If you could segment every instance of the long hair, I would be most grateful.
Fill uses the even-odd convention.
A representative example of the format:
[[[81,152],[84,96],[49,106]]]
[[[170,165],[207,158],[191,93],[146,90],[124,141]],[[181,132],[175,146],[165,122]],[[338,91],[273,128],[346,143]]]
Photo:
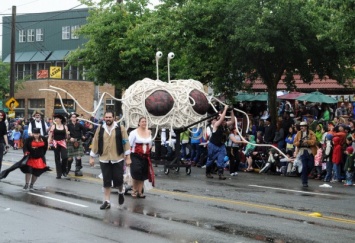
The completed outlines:
[[[4,122],[6,119],[6,113],[2,110],[0,110],[1,115],[2,113],[3,118],[2,118]]]

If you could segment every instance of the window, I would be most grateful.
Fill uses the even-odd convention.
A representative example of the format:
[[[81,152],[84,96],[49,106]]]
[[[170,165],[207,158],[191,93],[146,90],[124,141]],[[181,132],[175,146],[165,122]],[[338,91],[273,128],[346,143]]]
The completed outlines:
[[[19,30],[19,42],[21,43],[26,42],[26,34],[25,30]]]
[[[45,105],[45,99],[29,99],[29,109],[41,109],[39,110],[43,109],[44,111]]]
[[[23,79],[25,74],[24,75],[25,69],[25,65],[23,64],[17,64],[17,80],[21,80]]]
[[[114,100],[112,99],[106,99],[105,104],[106,102],[106,111],[109,111],[114,112],[114,108],[115,108],[114,104]]]
[[[76,32],[79,28],[79,25],[74,25],[76,26],[71,26],[71,39],[79,39],[79,37],[76,33]]]
[[[43,41],[43,29],[36,29],[36,41],[38,42],[39,41]]]
[[[63,104],[65,108],[70,110],[75,110],[75,104],[74,100],[70,99],[62,99]],[[63,108],[61,103],[60,99],[55,99],[55,101],[54,108],[57,109],[61,109]]]
[[[26,108],[25,107],[25,99],[16,99],[19,104],[19,105],[16,109]]]
[[[70,26],[63,26],[62,29],[62,40],[66,40],[70,39]]]
[[[33,29],[28,29],[27,32],[27,41],[30,42],[34,42],[35,38],[35,30]]]

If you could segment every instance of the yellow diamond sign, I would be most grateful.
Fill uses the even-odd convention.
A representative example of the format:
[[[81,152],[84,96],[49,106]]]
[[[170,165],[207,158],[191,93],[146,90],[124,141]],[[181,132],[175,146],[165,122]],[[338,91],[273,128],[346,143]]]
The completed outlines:
[[[12,111],[13,110],[19,106],[19,104],[16,100],[15,98],[11,97],[5,104],[9,109],[10,110]]]

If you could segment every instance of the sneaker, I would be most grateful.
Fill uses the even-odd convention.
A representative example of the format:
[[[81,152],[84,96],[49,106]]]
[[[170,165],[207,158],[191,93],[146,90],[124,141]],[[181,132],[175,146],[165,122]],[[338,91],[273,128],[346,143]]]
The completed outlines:
[[[206,174],[206,177],[212,179],[213,179],[213,176],[210,174]]]
[[[110,207],[110,203],[107,201],[105,201],[100,207],[101,210],[109,209]]]
[[[124,194],[123,193],[119,193],[118,196],[118,201],[119,205],[122,205],[124,202]]]
[[[27,190],[29,186],[27,182],[23,188],[25,190]]]

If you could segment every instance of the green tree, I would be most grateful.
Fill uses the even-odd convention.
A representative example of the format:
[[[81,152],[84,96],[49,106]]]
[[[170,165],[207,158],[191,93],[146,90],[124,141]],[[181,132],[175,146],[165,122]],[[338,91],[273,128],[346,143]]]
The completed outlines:
[[[168,12],[174,19],[170,32],[174,29],[177,34],[174,39],[175,47],[184,53],[184,67],[180,66],[180,74],[188,72],[197,79],[211,83],[214,88],[222,92],[232,91],[246,80],[254,81],[258,77],[267,85],[269,96],[269,107],[274,123],[276,119],[276,88],[281,79],[290,89],[294,87],[294,75],[299,74],[305,83],[311,82],[316,74],[322,77],[327,75],[343,83],[349,76],[349,67],[343,63],[346,55],[342,55],[337,47],[337,42],[328,35],[329,30],[328,17],[329,9],[324,6],[319,6],[315,1],[293,0],[252,0],[248,1],[238,0],[212,0],[207,2],[201,0],[189,1],[167,0],[157,9],[161,13]]]
[[[343,39],[347,32],[341,31],[342,35],[333,35],[339,27],[346,27],[341,21],[349,8],[340,7],[335,9],[316,0],[208,0],[165,0],[153,11],[147,8],[147,0],[129,0],[117,5],[116,1],[103,0],[97,8],[92,10],[87,24],[80,31],[89,41],[70,56],[70,62],[81,62],[86,68],[88,77],[100,83],[108,82],[114,84],[119,89],[127,87],[137,80],[155,76],[154,53],[159,50],[166,55],[172,50],[177,56],[171,63],[171,79],[185,79],[192,78],[211,85],[217,91],[232,97],[236,89],[247,88],[246,81],[253,81],[257,78],[261,78],[268,88],[269,96],[269,108],[275,123],[276,117],[276,86],[281,80],[291,89],[294,85],[293,76],[298,73],[305,82],[311,82],[316,74],[322,77],[326,75],[344,83],[353,73],[350,63],[354,60],[351,54],[354,44],[350,45]],[[162,81],[166,76],[166,63],[160,66]],[[336,23],[330,23],[332,19]]]
[[[131,36],[132,29],[141,24],[150,14],[147,5],[148,1],[144,0],[138,0],[128,1],[124,4],[119,4],[115,1],[111,0],[104,0],[96,7],[90,10],[90,15],[87,20],[87,24],[82,27],[77,33],[89,39],[87,43],[70,54],[68,60],[70,64],[78,65],[79,63],[87,69],[85,74],[88,79],[95,80],[97,84],[110,83],[115,85],[117,89],[123,89],[128,87],[134,82],[150,75],[154,67],[152,61],[154,58],[154,51],[151,46],[141,43],[142,39],[138,36]],[[81,1],[90,6],[93,1]]]
[[[4,100],[9,93],[10,91],[10,65],[9,63],[5,63],[1,61],[0,62],[0,100]],[[23,83],[24,85],[24,81],[29,79],[29,76],[27,76],[22,79],[23,80],[16,80],[15,83],[15,88],[14,86],[15,91],[16,93],[16,91],[24,88]]]
[[[10,65],[1,61],[0,62],[0,100],[2,100],[6,97],[4,96],[9,93],[9,91],[10,85],[9,87],[10,81]]]

